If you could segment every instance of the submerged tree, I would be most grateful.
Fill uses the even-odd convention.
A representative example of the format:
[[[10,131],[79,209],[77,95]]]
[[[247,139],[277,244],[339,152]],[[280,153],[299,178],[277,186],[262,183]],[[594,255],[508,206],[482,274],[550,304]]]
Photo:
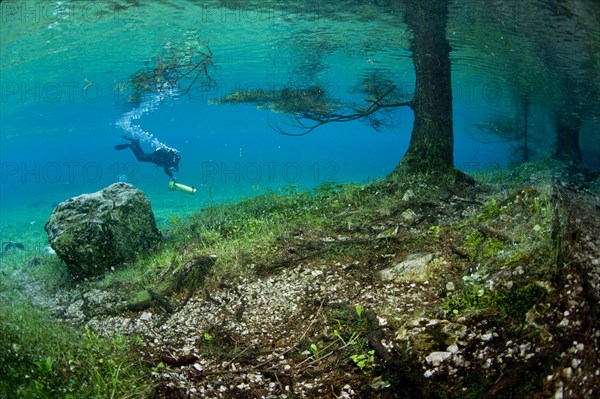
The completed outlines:
[[[517,162],[528,162],[530,158],[530,134],[528,128],[529,109],[530,107],[528,99],[525,96],[522,100],[522,110],[517,113],[517,117],[513,117],[502,114],[497,115],[474,125],[474,129],[469,129],[468,132],[469,137],[476,141],[487,144],[500,143],[509,143],[513,144],[513,151]],[[522,117],[522,123],[518,120]]]
[[[414,112],[415,118],[409,148],[396,170],[420,173],[441,173],[454,172],[453,153],[454,152],[450,50],[450,46],[446,37],[446,27],[448,16],[448,0],[433,2],[407,0],[402,3],[405,21],[413,35],[411,48],[416,76],[415,92],[412,99],[406,100],[399,94],[396,86],[385,79],[374,79],[375,84],[364,85],[368,96],[362,104],[339,104],[331,101],[321,89],[316,96],[309,96],[313,101],[306,101],[303,107],[287,108],[294,120],[286,129],[277,124],[273,124],[274,129],[283,134],[298,136],[305,135],[326,124],[359,120],[368,121],[373,128],[378,128],[382,123],[379,114],[398,107],[409,106]],[[247,99],[255,99],[256,95],[266,94],[263,98],[271,102],[273,108],[277,109],[280,102],[287,101],[283,91],[272,97],[261,91],[234,93],[233,98],[243,102]],[[300,89],[300,93],[304,93],[308,89]]]
[[[448,0],[433,2],[407,0],[406,5],[405,21],[413,33],[412,51],[416,77],[415,93],[411,104],[415,117],[409,148],[399,166],[407,166],[409,171],[420,172],[446,172],[454,168],[453,157],[454,145],[452,109],[451,65],[449,56],[451,48],[446,37],[446,27],[448,16]]]
[[[307,133],[325,124],[333,122],[345,122],[361,119],[374,120],[373,115],[379,111],[402,106],[409,106],[414,112],[415,118],[409,148],[396,170],[420,173],[445,173],[454,170],[453,156],[454,148],[452,109],[451,65],[449,55],[451,49],[445,34],[448,15],[448,1],[429,2],[408,0],[404,2],[404,20],[413,34],[411,48],[416,77],[414,97],[409,101],[398,101],[394,98],[396,86],[390,85],[384,89],[379,85],[363,107],[353,107],[354,112],[344,113],[317,114],[312,112],[301,113],[296,119]]]
[[[208,89],[215,84],[210,72],[213,54],[207,43],[196,38],[186,40],[184,45],[178,46],[170,44],[164,47],[155,58],[151,61],[147,67],[141,69],[132,76],[127,84],[120,85],[119,89],[123,92],[127,93],[129,102],[138,103],[142,101],[145,95],[152,93],[167,97],[179,97],[185,95],[192,96],[195,91]]]
[[[555,113],[556,141],[552,155],[554,159],[562,162],[571,164],[575,166],[581,164],[582,158],[579,140],[581,125],[581,120],[580,115],[576,112],[568,109],[556,108]]]
[[[503,79],[512,83],[515,93],[523,93],[528,103],[538,104],[551,110],[554,115],[554,135],[547,134],[547,141],[553,142],[550,156],[554,159],[577,166],[581,166],[582,158],[580,143],[581,128],[584,121],[598,118],[600,106],[600,84],[597,78],[599,73],[600,60],[597,56],[598,33],[597,22],[600,17],[600,10],[594,0],[586,0],[574,2],[555,0],[523,0],[518,7],[506,0],[496,0],[484,6],[494,8],[498,15],[503,15],[502,26],[511,29],[503,31],[503,36],[516,38],[501,56],[510,62],[504,62]]]

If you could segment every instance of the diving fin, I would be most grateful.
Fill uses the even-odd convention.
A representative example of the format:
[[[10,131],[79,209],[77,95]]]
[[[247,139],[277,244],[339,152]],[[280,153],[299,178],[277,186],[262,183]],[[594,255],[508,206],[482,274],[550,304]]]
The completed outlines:
[[[122,144],[116,145],[113,147],[117,150],[122,150],[130,147],[132,145],[128,143],[129,144]]]

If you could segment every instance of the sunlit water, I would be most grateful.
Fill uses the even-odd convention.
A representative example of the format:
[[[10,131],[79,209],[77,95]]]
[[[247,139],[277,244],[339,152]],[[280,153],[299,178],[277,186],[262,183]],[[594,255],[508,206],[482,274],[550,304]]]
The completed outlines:
[[[147,194],[160,223],[208,206],[274,190],[309,189],[326,181],[363,183],[385,176],[396,166],[409,144],[413,113],[408,109],[393,110],[393,122],[377,132],[361,122],[327,125],[304,137],[282,136],[269,127],[283,117],[250,104],[218,105],[210,102],[242,88],[305,87],[319,82],[342,102],[362,100],[355,88],[363,78],[375,73],[394,81],[409,97],[414,87],[414,71],[409,47],[411,35],[395,10],[366,4],[344,7],[318,2],[302,7],[292,2],[262,2],[258,9],[243,5],[252,3],[204,1],[88,1],[1,1],[1,140],[0,241],[26,241],[30,247],[45,244],[44,223],[57,203],[78,194],[96,191],[116,181],[129,181]],[[513,116],[515,109],[514,94],[495,70],[506,71],[506,65],[498,66],[495,51],[508,51],[501,42],[516,38],[488,36],[489,45],[470,45],[474,34],[468,29],[475,9],[453,5],[447,32],[452,45],[455,139],[455,165],[466,171],[511,163],[511,145],[504,143],[489,143],[473,140],[473,125],[497,114]],[[132,104],[118,89],[135,73],[155,61],[157,54],[171,46],[196,46],[207,44],[214,54],[211,74],[217,85],[195,97],[146,97],[141,104]],[[114,151],[124,135],[141,137],[147,150],[162,145],[178,148],[182,155],[178,180],[199,190],[195,196],[167,190],[168,178],[160,168],[136,162],[130,151]],[[551,125],[546,108],[533,104],[529,130],[542,138]],[[581,138],[590,154],[598,154],[595,122],[586,121]],[[547,151],[550,140],[536,142],[540,153]]]

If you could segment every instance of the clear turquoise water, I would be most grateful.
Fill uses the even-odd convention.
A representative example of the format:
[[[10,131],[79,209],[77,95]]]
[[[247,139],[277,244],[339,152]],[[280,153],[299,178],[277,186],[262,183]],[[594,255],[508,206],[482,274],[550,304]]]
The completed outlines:
[[[343,102],[361,99],[354,89],[358,80],[376,72],[388,77],[410,94],[415,75],[409,49],[410,35],[395,7],[359,2],[280,2],[155,1],[1,1],[1,138],[0,240],[24,241],[31,247],[45,245],[43,226],[56,203],[78,194],[96,191],[125,177],[148,195],[160,224],[174,215],[185,215],[213,203],[220,203],[291,186],[306,190],[327,181],[363,183],[386,175],[395,167],[408,146],[413,116],[409,109],[394,110],[394,123],[377,132],[361,122],[326,126],[302,138],[279,135],[268,124],[281,116],[251,105],[215,105],[208,102],[240,88],[262,88],[324,84]],[[496,15],[485,15],[481,5],[453,4],[447,32],[452,45],[456,166],[466,171],[506,165],[511,161],[508,143],[488,144],[472,140],[473,125],[495,114],[514,115],[514,96],[506,79],[515,63],[522,63],[527,77],[538,67],[535,60],[519,59],[522,49],[510,47],[519,41]],[[158,167],[135,162],[131,152],[114,150],[124,132],[116,122],[137,107],[121,95],[117,88],[169,46],[195,45],[206,41],[215,55],[211,73],[218,86],[201,98],[168,98],[138,119],[139,127],[164,144],[179,149],[182,155],[178,181],[199,188],[195,197],[167,190],[168,178]],[[546,132],[551,126],[547,105],[534,105],[528,129],[540,138],[535,144],[541,154],[552,144]],[[581,135],[587,161],[593,161],[598,153],[597,120],[587,120]],[[491,31],[476,37],[471,24],[482,15],[494,22]]]

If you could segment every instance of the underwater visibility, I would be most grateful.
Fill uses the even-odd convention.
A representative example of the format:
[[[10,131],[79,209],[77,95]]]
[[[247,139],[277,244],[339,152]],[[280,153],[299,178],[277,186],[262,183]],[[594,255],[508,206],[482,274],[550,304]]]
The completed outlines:
[[[379,1],[189,0],[2,0],[0,8],[0,398],[594,398],[600,396],[600,9],[598,0],[383,0]]]

